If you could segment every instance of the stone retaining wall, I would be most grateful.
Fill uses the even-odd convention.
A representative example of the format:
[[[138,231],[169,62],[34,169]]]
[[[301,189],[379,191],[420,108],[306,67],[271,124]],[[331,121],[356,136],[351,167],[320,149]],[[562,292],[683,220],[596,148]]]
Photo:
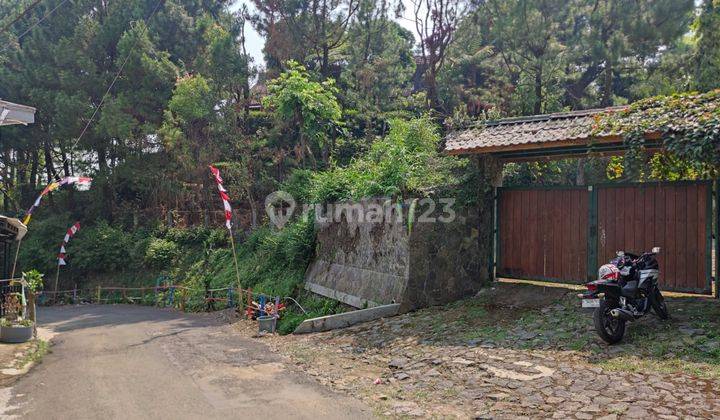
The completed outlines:
[[[410,205],[405,205],[402,211],[402,217],[379,223],[357,223],[343,218],[340,222],[326,223],[318,226],[316,258],[306,272],[306,289],[327,297],[335,299],[357,308],[370,307],[394,303],[401,304],[402,311],[449,302],[476,293],[490,278],[488,271],[488,257],[483,257],[482,253],[487,252],[490,245],[482,246],[479,238],[478,213],[476,208],[456,209],[458,214],[454,221],[447,223],[435,222],[422,224],[417,217],[425,210],[417,205],[414,213],[409,211]],[[411,227],[407,222],[408,214],[416,215]],[[381,201],[375,200],[362,203],[363,208]]]

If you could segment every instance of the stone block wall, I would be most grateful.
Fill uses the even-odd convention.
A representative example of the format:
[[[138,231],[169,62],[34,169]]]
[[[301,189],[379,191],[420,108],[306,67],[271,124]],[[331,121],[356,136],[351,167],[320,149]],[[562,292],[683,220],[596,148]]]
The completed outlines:
[[[457,215],[454,221],[447,223],[436,222],[424,223],[415,220],[410,229],[407,219],[409,212],[406,205],[400,221],[394,218],[383,223],[355,223],[343,218],[340,222],[326,223],[318,226],[317,247],[316,257],[306,273],[306,289],[359,308],[395,303],[400,303],[402,311],[450,302],[475,293],[490,280],[488,269],[489,255],[483,255],[491,246],[482,246],[480,240],[478,212],[476,208],[456,209]],[[362,203],[365,207],[373,201]]]

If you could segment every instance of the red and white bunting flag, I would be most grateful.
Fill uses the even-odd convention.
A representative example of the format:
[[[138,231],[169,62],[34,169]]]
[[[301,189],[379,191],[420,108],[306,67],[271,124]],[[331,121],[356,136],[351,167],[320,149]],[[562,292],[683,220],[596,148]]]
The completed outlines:
[[[229,202],[230,199],[227,192],[223,186],[223,180],[221,177],[219,169],[211,165],[209,165],[210,170],[214,177],[218,187],[220,197],[222,198],[225,214],[226,226],[230,231],[232,227],[231,218],[232,220],[232,209]]]
[[[67,264],[65,260],[66,256],[66,251],[65,247],[68,243],[71,238],[78,232],[80,228],[80,224],[81,223],[77,222],[71,226],[67,231],[62,242],[58,256],[58,265],[62,266]]]
[[[79,190],[84,190],[90,187],[93,178],[85,177],[66,177],[58,181],[54,181],[47,185],[46,187],[37,198],[33,204],[26,212],[23,222],[26,226],[31,219],[33,212],[40,204],[43,197],[53,191],[65,185],[71,185],[75,184]]]

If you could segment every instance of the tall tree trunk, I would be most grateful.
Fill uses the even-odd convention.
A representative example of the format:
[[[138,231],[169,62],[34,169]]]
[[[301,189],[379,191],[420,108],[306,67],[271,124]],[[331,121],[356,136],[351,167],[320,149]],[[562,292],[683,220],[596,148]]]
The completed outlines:
[[[578,158],[577,161],[576,186],[584,186],[586,182],[585,177],[586,179],[585,172],[585,167],[587,160],[584,158]]]
[[[535,95],[535,99],[533,113],[537,115],[542,113],[543,95],[543,88],[542,84],[543,70],[542,64],[539,64],[535,72],[534,89]]]
[[[37,149],[34,149],[32,153],[32,163],[30,175],[30,185],[32,189],[35,189],[37,186],[39,166],[39,154]]]
[[[439,100],[437,88],[437,77],[432,65],[428,65],[428,69],[426,73],[425,79],[427,95],[427,100],[428,106],[432,109],[437,111],[441,111],[439,103]]]
[[[608,56],[605,67],[604,71],[603,92],[601,103],[601,106],[608,107],[613,105],[613,66],[611,58]]]
[[[59,178],[54,166],[50,141],[46,140],[43,145],[44,149],[44,154],[45,166],[48,183],[52,182],[53,179]]]
[[[110,175],[107,160],[107,152],[104,147],[99,147],[96,152],[98,157],[98,163],[99,175],[104,178],[102,181],[102,206],[104,215],[109,221],[113,221],[113,215],[114,203],[112,191],[110,187]]]
[[[327,45],[323,45],[321,69],[321,74],[325,77],[323,78],[328,78],[330,77],[329,64],[329,48]]]
[[[70,169],[69,159],[66,150],[63,146],[62,142],[60,142],[61,157],[63,161],[62,163],[64,175],[66,177],[72,176]],[[68,198],[67,203],[67,207],[70,212],[75,211],[75,192],[74,188],[69,188],[67,196]]]
[[[33,198],[29,198],[27,180],[27,157],[25,151],[19,149],[16,153],[16,185],[20,192],[20,200],[23,205]]]
[[[258,227],[258,210],[256,201],[252,192],[252,187],[246,187],[246,193],[251,210],[251,229],[254,230]]]

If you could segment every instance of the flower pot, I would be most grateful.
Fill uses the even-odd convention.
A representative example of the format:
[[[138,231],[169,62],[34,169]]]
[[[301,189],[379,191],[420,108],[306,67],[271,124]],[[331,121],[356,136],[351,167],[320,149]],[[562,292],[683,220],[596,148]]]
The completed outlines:
[[[4,326],[0,327],[0,341],[7,343],[22,343],[27,341],[31,339],[33,335],[33,325],[25,327],[26,326],[14,326],[8,327]]]
[[[257,318],[258,322],[259,330],[261,332],[266,332],[273,333],[275,332],[276,324],[277,319],[273,316],[261,316]]]

